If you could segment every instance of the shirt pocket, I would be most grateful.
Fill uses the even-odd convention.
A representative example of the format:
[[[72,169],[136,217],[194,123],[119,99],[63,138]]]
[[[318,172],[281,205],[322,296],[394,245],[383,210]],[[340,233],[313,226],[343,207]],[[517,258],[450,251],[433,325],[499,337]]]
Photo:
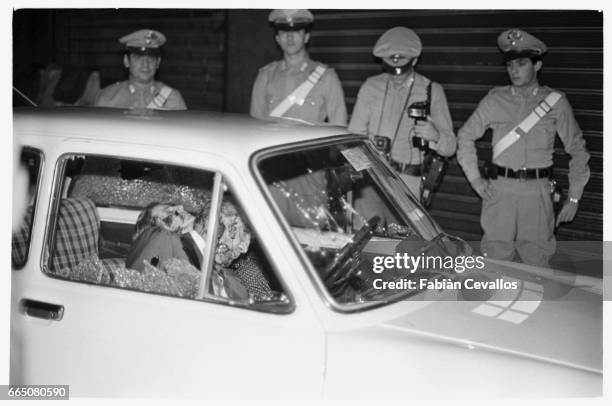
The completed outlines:
[[[278,92],[273,89],[269,88],[266,94],[266,102],[270,105],[275,105],[279,103],[284,98],[282,94]]]
[[[312,94],[316,91],[313,89],[305,98],[303,106],[306,107],[314,109],[318,109],[320,108],[324,105],[325,101],[322,95],[323,94],[318,93]]]
[[[276,81],[272,81],[267,84],[266,89],[265,96],[266,102],[270,105],[276,105],[280,103],[287,96],[285,88],[280,82]]]
[[[556,132],[555,121],[553,117],[549,114],[540,119],[527,136],[528,146],[529,149],[541,151],[552,151],[554,148],[554,143]]]

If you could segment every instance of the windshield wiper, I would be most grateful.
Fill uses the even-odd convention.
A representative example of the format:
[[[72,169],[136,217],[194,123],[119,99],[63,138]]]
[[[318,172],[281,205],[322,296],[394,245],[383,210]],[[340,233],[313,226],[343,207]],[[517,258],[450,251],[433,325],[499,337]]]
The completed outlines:
[[[443,231],[442,231],[429,241],[427,245],[419,252],[419,255],[425,253],[435,246],[436,245],[441,248],[444,252],[448,254],[449,253],[447,248],[444,244],[442,240],[443,238],[447,236],[447,234]]]
[[[461,239],[442,231],[433,238],[421,249],[419,251],[418,255],[426,253],[434,247],[438,247],[442,253],[448,256],[454,257],[458,255],[472,255],[472,250],[470,246]]]

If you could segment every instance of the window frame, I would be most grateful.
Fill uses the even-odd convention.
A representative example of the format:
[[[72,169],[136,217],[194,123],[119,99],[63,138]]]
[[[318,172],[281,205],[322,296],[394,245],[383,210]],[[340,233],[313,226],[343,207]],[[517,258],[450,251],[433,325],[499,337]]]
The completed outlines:
[[[330,293],[319,276],[317,270],[309,259],[305,251],[301,246],[281,210],[276,203],[261,172],[260,166],[264,160],[285,154],[334,146],[340,143],[360,143],[374,155],[377,153],[375,147],[366,135],[357,134],[339,135],[327,138],[323,141],[319,140],[313,140],[297,142],[280,146],[268,147],[255,152],[249,159],[249,169],[257,185],[273,212],[275,217],[282,227],[284,234],[293,247],[295,253],[304,267],[309,278],[315,287],[319,296],[327,306],[335,312],[342,314],[362,313],[397,303],[401,298],[386,302],[370,302],[346,304],[337,302]],[[381,160],[383,170],[386,175],[394,176],[398,178],[398,185],[404,192],[408,192],[408,188],[394,173],[394,171],[385,160]],[[436,230],[443,231],[427,210],[423,210],[424,215]],[[375,181],[379,183],[384,183],[377,177]],[[418,229],[419,235],[423,231]],[[393,199],[387,197],[390,201]],[[413,223],[405,219],[409,223]]]
[[[293,313],[295,309],[295,301],[277,268],[270,259],[269,250],[264,248],[266,263],[282,288],[286,302],[274,308],[264,302],[238,301],[233,299],[216,296],[208,292],[210,285],[212,270],[214,266],[214,255],[218,242],[216,234],[219,224],[219,216],[224,195],[226,190],[236,190],[221,171],[208,169],[186,164],[179,164],[175,162],[150,159],[145,159],[122,155],[113,155],[109,153],[91,153],[65,152],[58,156],[54,166],[53,181],[51,187],[52,192],[50,198],[43,243],[40,269],[45,276],[58,280],[115,289],[202,302],[221,304],[253,311],[283,315]],[[210,237],[213,241],[207,247],[201,271],[203,275],[199,289],[199,293],[196,297],[188,298],[156,292],[152,292],[131,288],[123,288],[118,286],[98,283],[64,277],[50,271],[55,248],[55,236],[57,232],[57,223],[59,208],[65,186],[66,166],[70,159],[89,156],[179,167],[200,171],[206,171],[213,175],[214,180],[211,192],[211,205],[208,215],[208,224],[212,226],[213,233],[207,233],[207,244]],[[247,216],[242,203],[237,194],[232,192],[231,195],[238,206],[240,214]],[[246,221],[254,235],[259,235],[251,226],[251,221]],[[217,214],[211,219],[214,208]],[[217,200],[216,210],[214,204]],[[210,251],[214,254],[207,255]]]
[[[42,176],[46,158],[44,151],[40,148],[28,145],[24,145],[20,152],[19,160],[21,161],[21,155],[26,150],[28,150],[38,154],[39,162],[38,172],[36,176],[36,182],[35,189],[32,201],[33,202],[32,206],[31,223],[29,228],[24,258],[21,263],[13,263],[11,254],[11,264],[12,270],[17,271],[24,269],[28,262],[31,248],[32,233],[35,227],[35,220],[40,197],[39,193],[41,184]],[[25,220],[25,214],[21,221]]]

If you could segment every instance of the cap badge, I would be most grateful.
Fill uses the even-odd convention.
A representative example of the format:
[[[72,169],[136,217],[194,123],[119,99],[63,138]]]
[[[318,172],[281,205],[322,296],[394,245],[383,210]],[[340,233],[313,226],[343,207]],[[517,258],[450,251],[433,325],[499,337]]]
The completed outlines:
[[[522,38],[522,32],[519,30],[512,30],[508,32],[507,38],[512,46],[516,46],[517,41],[520,41]]]
[[[151,31],[149,31],[146,36],[146,43],[147,45],[151,44],[152,40],[156,40],[157,39],[157,35],[155,32]]]

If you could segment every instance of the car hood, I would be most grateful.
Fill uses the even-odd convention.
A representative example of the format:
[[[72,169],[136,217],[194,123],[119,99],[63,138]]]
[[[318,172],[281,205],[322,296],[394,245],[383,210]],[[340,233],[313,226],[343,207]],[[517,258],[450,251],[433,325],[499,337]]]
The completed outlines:
[[[583,277],[567,273],[501,261],[487,261],[486,272],[461,275],[463,288],[424,292],[407,300],[414,301],[423,301],[423,306],[417,310],[382,323],[380,327],[410,334],[423,335],[439,340],[452,342],[468,348],[507,353],[599,373],[602,371],[602,306],[601,279]],[[468,280],[517,282],[517,289],[499,289],[477,290],[464,288]]]

